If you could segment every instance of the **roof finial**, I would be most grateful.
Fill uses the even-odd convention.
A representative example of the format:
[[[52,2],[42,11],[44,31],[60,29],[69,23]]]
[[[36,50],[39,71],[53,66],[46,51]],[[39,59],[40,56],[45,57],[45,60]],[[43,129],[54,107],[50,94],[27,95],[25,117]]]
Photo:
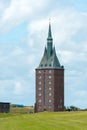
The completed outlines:
[[[49,24],[51,24],[51,18],[49,18]]]
[[[48,35],[48,39],[52,39],[51,28],[51,19],[49,17],[49,26]]]

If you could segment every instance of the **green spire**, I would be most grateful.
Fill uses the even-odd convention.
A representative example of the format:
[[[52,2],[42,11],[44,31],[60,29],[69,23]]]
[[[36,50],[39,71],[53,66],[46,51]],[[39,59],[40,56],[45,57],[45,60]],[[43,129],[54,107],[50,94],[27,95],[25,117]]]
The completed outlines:
[[[48,59],[50,57],[52,53],[53,43],[52,35],[51,30],[51,24],[49,20],[49,27],[48,32],[47,45],[47,51]]]
[[[49,25],[48,36],[47,40],[52,40],[52,36],[51,29],[51,24],[49,20]]]

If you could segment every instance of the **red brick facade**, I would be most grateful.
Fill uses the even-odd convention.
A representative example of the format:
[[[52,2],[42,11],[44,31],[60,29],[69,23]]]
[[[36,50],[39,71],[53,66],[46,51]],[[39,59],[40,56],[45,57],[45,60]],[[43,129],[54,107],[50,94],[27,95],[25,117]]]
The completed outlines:
[[[63,111],[64,109],[64,69],[62,68],[60,69],[36,69],[36,97],[35,112],[48,111]]]

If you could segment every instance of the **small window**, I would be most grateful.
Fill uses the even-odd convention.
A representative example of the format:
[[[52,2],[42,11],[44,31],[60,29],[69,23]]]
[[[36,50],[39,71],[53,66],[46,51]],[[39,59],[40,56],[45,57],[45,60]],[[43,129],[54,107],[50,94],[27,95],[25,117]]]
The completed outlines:
[[[48,65],[51,66],[51,64]]]
[[[40,96],[41,96],[41,93],[37,94]]]
[[[51,107],[53,106],[49,106],[49,109],[53,108]]]
[[[48,76],[50,80],[52,77],[51,75]]]
[[[40,104],[41,100],[41,99],[39,99],[38,101]]]
[[[41,90],[41,87],[39,87],[38,90]]]
[[[41,85],[41,81],[40,80],[39,85]]]
[[[41,68],[43,65],[44,64],[41,64]]]
[[[38,72],[39,73],[41,73],[40,69]]]
[[[47,66],[47,64],[44,65]]]
[[[49,93],[49,96],[53,95],[51,94],[53,93]]]
[[[51,101],[53,100],[49,100],[49,103],[53,102]]]
[[[51,70],[49,70],[49,73],[51,73]]]
[[[49,91],[50,90],[53,88],[49,87]]]
[[[51,80],[50,82],[49,80],[49,84],[52,84]]]

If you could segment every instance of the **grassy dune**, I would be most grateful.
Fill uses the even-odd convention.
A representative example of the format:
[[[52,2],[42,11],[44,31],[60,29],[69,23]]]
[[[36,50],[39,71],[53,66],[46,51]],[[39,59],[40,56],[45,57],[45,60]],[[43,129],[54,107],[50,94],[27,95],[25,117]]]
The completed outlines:
[[[57,113],[49,112],[42,112],[44,113],[28,114],[0,114],[0,130],[87,130],[87,112],[55,112]]]

